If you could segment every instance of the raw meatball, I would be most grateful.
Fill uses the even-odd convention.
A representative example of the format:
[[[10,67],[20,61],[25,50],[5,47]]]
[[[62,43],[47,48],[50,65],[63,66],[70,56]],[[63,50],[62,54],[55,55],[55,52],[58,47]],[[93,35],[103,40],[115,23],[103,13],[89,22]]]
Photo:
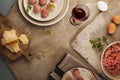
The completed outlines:
[[[44,18],[48,17],[49,13],[49,10],[47,9],[42,9],[41,14],[42,17]]]
[[[33,10],[34,13],[39,13],[41,10],[41,8],[39,4],[35,4],[37,5],[34,5]]]
[[[69,76],[65,79],[68,80],[74,80]]]
[[[47,4],[47,0],[39,0],[39,4],[42,6],[46,5]]]
[[[74,69],[72,73],[72,75],[76,78],[80,76],[80,71],[78,69]]]
[[[77,80],[84,80],[82,77],[78,77]]]
[[[53,3],[54,3],[58,0],[49,0]]]
[[[32,5],[36,3],[36,0],[28,0],[28,2],[31,6]]]

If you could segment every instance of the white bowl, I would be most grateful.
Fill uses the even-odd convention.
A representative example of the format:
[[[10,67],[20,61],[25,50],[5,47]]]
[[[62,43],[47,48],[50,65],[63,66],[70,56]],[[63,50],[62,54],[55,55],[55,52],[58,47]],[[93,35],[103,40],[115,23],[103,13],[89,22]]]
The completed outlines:
[[[120,43],[120,41],[115,41],[117,42],[114,42],[108,45],[104,50],[101,57],[101,65],[102,69],[106,76],[110,78],[111,79],[116,80],[120,80],[120,74],[118,75],[114,75],[116,76],[111,75],[105,68],[103,65],[103,62],[102,61],[106,50],[111,46],[115,44]]]
[[[87,68],[81,67],[75,67],[77,68],[73,68],[69,70],[66,72],[65,73],[62,78],[61,80],[66,80],[66,79],[68,76],[72,78],[73,80],[77,80],[76,79],[73,75],[73,73],[72,75],[73,70],[78,69],[80,72],[80,76],[85,80],[96,80],[96,78],[92,71],[88,70]]]

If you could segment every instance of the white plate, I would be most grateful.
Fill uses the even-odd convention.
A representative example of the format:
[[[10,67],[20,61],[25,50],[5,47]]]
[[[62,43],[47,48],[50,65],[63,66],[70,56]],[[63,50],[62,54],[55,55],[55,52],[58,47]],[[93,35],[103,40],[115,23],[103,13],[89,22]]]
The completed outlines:
[[[96,79],[93,73],[87,69],[85,68],[81,68],[83,67],[79,68],[73,68],[66,72],[63,76],[62,80],[66,80],[66,78],[70,76],[72,79],[73,80],[78,80],[75,78],[74,77],[72,74],[73,70],[78,69],[80,72],[80,76],[85,80],[96,80]]]
[[[32,18],[28,16],[23,7],[23,3],[22,5],[23,1],[24,0],[18,0],[18,5],[21,13],[24,17],[25,19],[34,24],[40,26],[45,26],[52,25],[60,21],[66,14],[68,10],[69,6],[69,0],[64,0],[64,2],[62,10],[59,15],[55,18],[51,20],[47,21],[43,21],[45,22],[41,21],[43,22],[35,20]]]
[[[58,0],[56,1],[58,2],[54,3],[55,7],[55,9],[49,13],[49,16],[45,18],[41,17],[41,13],[39,13],[37,14],[33,12],[33,6],[34,5],[30,5],[32,8],[28,13],[27,11],[27,7],[29,4],[28,5],[28,0],[23,0],[23,4],[27,14],[34,19],[40,21],[47,21],[52,19],[59,15],[59,14],[61,11],[63,7],[63,0]],[[41,5],[42,10],[44,7],[45,9],[47,5],[50,1],[51,0],[47,0],[47,4],[44,6],[42,7]],[[39,0],[37,0],[37,4],[39,4]]]

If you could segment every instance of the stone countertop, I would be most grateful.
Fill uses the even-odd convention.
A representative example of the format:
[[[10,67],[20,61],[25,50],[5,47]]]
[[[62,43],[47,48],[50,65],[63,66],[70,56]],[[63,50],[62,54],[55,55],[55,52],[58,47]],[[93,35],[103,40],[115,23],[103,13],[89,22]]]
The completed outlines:
[[[27,62],[24,58],[20,58],[20,59],[14,62],[7,62],[8,65],[13,72],[17,79],[18,80],[47,80],[49,74],[55,67],[55,66],[61,59],[65,54],[65,53],[69,53],[75,57],[80,61],[87,67],[88,67],[93,70],[94,70],[88,63],[71,48],[70,43],[72,39],[76,34],[82,30],[94,20],[99,13],[101,13],[97,8],[97,1],[99,0],[70,0],[70,6],[68,11],[65,17],[59,22],[54,25],[44,27],[38,26],[36,26],[28,22],[21,14],[18,8],[17,3],[15,4],[7,16],[8,18],[22,29],[27,32],[31,35],[31,40],[30,49],[32,54],[36,54],[35,55],[34,59],[30,62]],[[84,22],[80,25],[76,26],[71,25],[69,21],[69,19],[71,15],[71,11],[74,6],[79,3],[80,3],[84,4],[88,6],[90,10],[90,17]],[[50,29],[51,33],[50,35],[45,35],[45,31]],[[109,6],[109,8],[113,0],[104,0],[108,3]]]

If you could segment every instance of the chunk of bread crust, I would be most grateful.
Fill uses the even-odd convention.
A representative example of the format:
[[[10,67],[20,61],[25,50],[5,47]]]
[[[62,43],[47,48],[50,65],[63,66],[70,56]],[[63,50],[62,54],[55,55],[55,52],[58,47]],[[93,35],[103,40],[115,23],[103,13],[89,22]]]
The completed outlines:
[[[6,45],[4,46],[12,52],[15,52],[16,53],[20,51],[20,48],[18,42],[8,45]]]
[[[15,41],[19,39],[16,34],[16,30],[13,29],[9,31],[4,31],[3,36],[2,40],[1,38],[2,45],[7,45],[14,42]]]
[[[29,42],[29,41],[26,35],[25,34],[21,34],[19,38],[22,43],[24,44],[28,44]]]

